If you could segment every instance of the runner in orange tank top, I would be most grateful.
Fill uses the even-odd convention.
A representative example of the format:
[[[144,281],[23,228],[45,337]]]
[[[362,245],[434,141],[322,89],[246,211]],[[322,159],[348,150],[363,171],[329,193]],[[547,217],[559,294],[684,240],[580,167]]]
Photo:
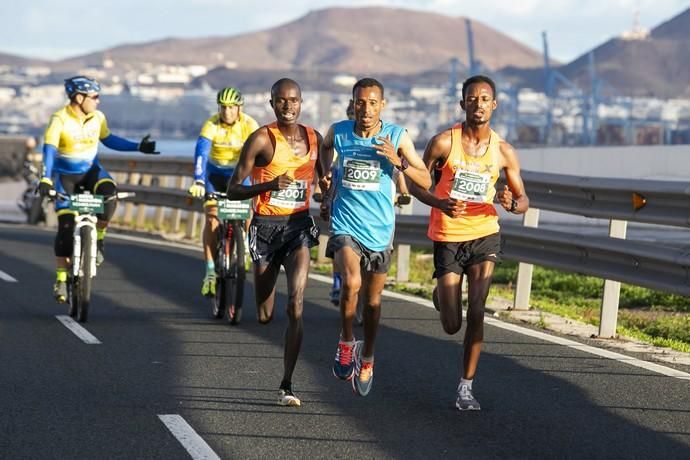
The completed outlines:
[[[472,384],[477,368],[483,341],[484,310],[495,264],[499,259],[501,248],[497,213],[493,205],[494,196],[506,211],[517,214],[527,212],[529,203],[520,174],[520,165],[514,148],[498,136],[490,127],[491,114],[497,107],[495,83],[487,77],[478,74],[463,82],[461,107],[466,113],[466,121],[432,137],[425,150],[424,161],[428,169],[437,180],[433,192],[423,190],[411,184],[411,193],[432,208],[427,236],[434,241],[434,277],[438,279],[434,293],[434,304],[439,311],[444,330],[449,334],[456,334],[462,326],[461,291],[463,276],[467,276],[468,296],[467,327],[464,339],[462,373],[456,396],[456,407],[460,410],[480,410],[480,406],[473,394]],[[502,169],[508,185],[496,193],[495,184]]]
[[[282,264],[288,279],[288,299],[287,310],[289,322],[285,335],[283,379],[279,388],[279,405],[300,406],[301,402],[292,392],[292,376],[299,353],[303,334],[303,301],[310,261],[309,249],[318,243],[319,230],[309,214],[309,205],[315,165],[321,177],[320,166],[317,162],[322,136],[314,129],[297,123],[301,108],[301,89],[295,81],[285,78],[276,82],[271,89],[271,102],[277,121],[256,130],[244,144],[234,173],[228,187],[229,198],[234,200],[254,198],[254,214],[249,231],[249,247],[254,267],[254,285],[258,319],[261,324],[268,324],[273,318],[276,282]],[[243,185],[243,181],[251,174],[253,185]]]

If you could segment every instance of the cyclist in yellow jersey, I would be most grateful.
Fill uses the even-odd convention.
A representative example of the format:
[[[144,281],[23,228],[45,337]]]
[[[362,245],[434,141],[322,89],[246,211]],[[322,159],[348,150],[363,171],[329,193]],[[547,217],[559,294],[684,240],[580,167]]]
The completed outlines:
[[[246,140],[258,127],[257,121],[242,111],[244,99],[240,91],[231,87],[226,87],[217,93],[218,113],[210,117],[203,125],[196,144],[194,164],[194,184],[189,188],[189,193],[198,198],[215,191],[225,191],[229,180],[233,173],[243,145]],[[217,201],[207,200],[204,204],[206,218],[203,233],[204,259],[206,264],[206,272],[203,279],[201,293],[205,296],[215,296],[215,260],[217,248],[216,234],[219,223],[217,219]]]
[[[278,394],[280,406],[300,406],[301,402],[292,391],[292,376],[302,343],[304,295],[310,263],[309,248],[318,244],[319,230],[309,213],[312,180],[322,139],[320,134],[312,128],[298,123],[302,100],[300,87],[294,80],[282,78],[271,87],[271,104],[277,121],[258,129],[247,141],[242,150],[237,167],[228,187],[228,193],[234,199],[254,198],[254,215],[249,233],[249,245],[254,267],[254,285],[258,319],[261,324],[268,324],[273,318],[277,278],[283,265],[288,281],[287,309],[288,325],[284,337],[284,371]],[[243,181],[251,174],[253,178],[252,185],[243,185]]]
[[[70,102],[52,115],[44,135],[43,158],[43,173],[37,192],[46,197],[53,188],[62,194],[71,195],[80,189],[107,197],[113,196],[117,193],[115,181],[100,165],[97,154],[99,142],[114,150],[127,151],[140,151],[144,153],[160,153],[155,151],[155,142],[150,140],[148,134],[138,143],[110,134],[104,114],[98,110],[100,86],[96,80],[82,76],[76,76],[65,80],[65,89]],[[74,212],[69,209],[70,204],[69,200],[56,200],[55,208],[58,216],[58,229],[55,242],[55,255],[57,259],[56,281],[53,290],[54,297],[61,303],[67,301],[67,289],[66,284],[69,258],[72,254],[72,235],[74,227]],[[116,200],[106,201],[103,214],[97,214],[97,265],[104,261],[104,238],[107,226],[115,211]]]
[[[495,195],[500,205],[508,212],[519,214],[527,211],[529,203],[520,174],[520,166],[515,149],[490,128],[491,117],[497,106],[495,83],[484,75],[475,75],[463,82],[461,107],[466,113],[466,120],[434,136],[427,145],[423,159],[431,175],[437,179],[434,190],[429,192],[411,184],[411,194],[432,208],[427,236],[434,241],[434,277],[438,280],[433,296],[434,304],[439,311],[443,329],[449,334],[456,334],[462,326],[461,290],[463,275],[468,279],[468,302],[461,374],[456,396],[456,409],[461,410],[480,410],[480,406],[474,396],[472,385],[477,368],[483,341],[484,308],[491,283],[495,263],[499,261],[501,252],[498,219],[493,203]],[[502,170],[508,184],[496,193],[495,184]]]

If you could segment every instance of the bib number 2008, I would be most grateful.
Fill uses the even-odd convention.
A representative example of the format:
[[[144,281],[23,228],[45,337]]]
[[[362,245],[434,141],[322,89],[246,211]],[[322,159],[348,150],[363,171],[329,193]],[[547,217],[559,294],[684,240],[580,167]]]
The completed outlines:
[[[452,189],[450,195],[451,198],[467,201],[476,202],[485,202],[489,186],[490,176],[487,174],[481,174],[464,171],[458,171],[455,176]]]

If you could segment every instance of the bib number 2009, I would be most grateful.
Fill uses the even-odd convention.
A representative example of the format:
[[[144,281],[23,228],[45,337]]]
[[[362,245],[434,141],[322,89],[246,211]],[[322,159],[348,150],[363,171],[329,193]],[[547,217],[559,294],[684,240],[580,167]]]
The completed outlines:
[[[374,191],[379,190],[380,184],[380,163],[375,160],[365,160],[345,159],[344,166],[343,186],[352,190],[367,190]]]

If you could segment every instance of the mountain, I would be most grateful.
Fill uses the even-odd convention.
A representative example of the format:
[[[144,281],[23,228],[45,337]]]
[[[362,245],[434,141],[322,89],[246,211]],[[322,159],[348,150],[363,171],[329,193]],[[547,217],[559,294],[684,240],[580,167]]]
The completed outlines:
[[[266,30],[229,37],[215,37],[196,39],[166,39],[148,43],[126,45],[62,61],[55,65],[56,70],[72,69],[100,63],[106,57],[112,59],[116,66],[127,67],[145,62],[173,64],[201,64],[216,68],[232,61],[238,70],[258,70],[285,71],[292,70],[338,72],[361,75],[366,74],[415,74],[442,66],[446,69],[451,58],[459,58],[461,62],[467,62],[467,38],[465,18],[401,9],[372,7],[368,8],[332,8],[314,11],[292,22]],[[472,21],[476,54],[486,69],[495,69],[511,65],[523,67],[541,66],[540,54],[481,22]]]
[[[592,50],[594,57],[597,76],[607,82],[602,89],[604,93],[628,96],[669,98],[678,97],[690,97],[690,21],[690,8],[653,29],[647,38],[634,40],[627,40],[620,38],[613,38]],[[560,72],[583,89],[589,90],[591,83],[589,72],[589,51],[573,61],[559,68]],[[505,69],[512,78],[525,85],[540,89],[544,88],[544,75],[535,69],[530,70],[512,69]]]
[[[27,58],[11,54],[5,53],[0,52],[0,65],[17,66],[28,66],[47,65],[48,61],[43,60],[39,59]]]

